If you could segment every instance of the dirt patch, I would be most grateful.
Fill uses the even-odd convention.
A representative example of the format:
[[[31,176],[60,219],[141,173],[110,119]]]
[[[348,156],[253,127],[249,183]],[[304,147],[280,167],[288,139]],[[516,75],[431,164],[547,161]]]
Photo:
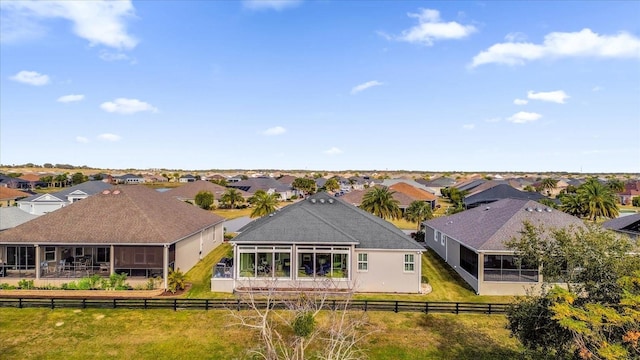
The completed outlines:
[[[192,284],[188,283],[187,283],[185,287],[185,289],[176,291],[177,292],[173,293],[167,290],[168,291],[163,291],[157,296],[170,297],[178,297],[182,295],[187,293],[191,288]]]

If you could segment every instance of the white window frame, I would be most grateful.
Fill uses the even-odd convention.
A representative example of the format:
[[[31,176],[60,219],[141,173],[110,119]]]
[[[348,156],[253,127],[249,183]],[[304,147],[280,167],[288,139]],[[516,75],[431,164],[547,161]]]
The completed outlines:
[[[444,246],[445,246],[446,239],[449,238],[445,235],[442,235],[441,238],[441,245]]]
[[[408,273],[412,273],[415,272],[415,254],[410,253],[406,253],[405,255],[404,253],[404,272]]]
[[[441,232],[437,230],[434,230],[434,241],[437,242],[438,242],[438,241],[441,236]]]
[[[357,266],[357,271],[360,272],[368,272],[368,253],[358,253]]]
[[[44,260],[47,261],[55,261],[56,259],[56,248],[52,246],[45,246],[44,249]]]

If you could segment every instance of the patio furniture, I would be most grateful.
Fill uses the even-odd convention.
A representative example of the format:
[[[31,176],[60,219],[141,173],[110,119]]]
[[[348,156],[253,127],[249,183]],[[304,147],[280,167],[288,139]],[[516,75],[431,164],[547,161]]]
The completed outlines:
[[[100,273],[104,273],[106,274],[110,273],[110,263],[108,262],[104,263],[100,263],[99,266],[99,271]]]

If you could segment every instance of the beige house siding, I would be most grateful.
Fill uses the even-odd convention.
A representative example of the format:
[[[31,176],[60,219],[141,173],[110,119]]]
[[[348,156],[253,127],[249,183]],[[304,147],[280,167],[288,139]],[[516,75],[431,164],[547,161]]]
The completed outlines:
[[[352,279],[355,292],[374,292],[397,293],[419,293],[421,284],[421,252],[417,251],[381,250],[362,249],[353,252],[352,263],[353,274]],[[404,272],[404,254],[414,254],[414,272]],[[368,259],[368,270],[364,271],[358,269],[358,254],[366,252]]]
[[[201,258],[205,256],[221,242],[222,236],[216,237],[215,235],[222,232],[222,224],[219,224],[194,234],[180,241],[175,244],[175,269],[179,269],[185,273],[193,267]]]

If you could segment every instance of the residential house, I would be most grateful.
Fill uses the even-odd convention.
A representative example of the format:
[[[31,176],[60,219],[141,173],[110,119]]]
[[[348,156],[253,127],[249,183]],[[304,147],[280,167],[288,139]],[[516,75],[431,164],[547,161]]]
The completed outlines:
[[[630,181],[625,184],[625,190],[617,194],[621,204],[626,205],[631,205],[634,197],[640,197],[640,183],[639,179],[634,181]]]
[[[400,179],[387,179],[383,180],[380,184],[384,186],[389,187],[399,183],[404,183],[409,185],[415,188],[420,189],[435,195],[436,191],[432,188],[430,188],[414,180],[410,179],[398,178]]]
[[[179,180],[180,183],[189,183],[194,182],[198,179],[196,177],[190,174],[188,174],[180,177]]]
[[[6,187],[0,187],[0,207],[5,206],[13,206],[16,202],[16,200],[22,199],[31,196],[31,194],[23,191]]]
[[[86,182],[67,188],[55,193],[37,194],[17,201],[18,207],[22,210],[31,214],[40,215],[54,211],[66,206],[76,201],[84,199],[90,196],[112,187],[112,185],[98,180]]]
[[[67,277],[84,276],[98,272],[105,276],[116,273],[129,274],[131,282],[137,279],[143,285],[151,276],[162,276],[164,288],[167,288],[168,270],[172,268],[186,272],[223,241],[223,218],[196,207],[166,196],[152,189],[140,185],[115,187],[13,228],[0,232],[0,258],[4,259],[9,270],[8,276],[35,278],[36,285],[68,281]]]
[[[441,196],[441,189],[449,187],[455,185],[455,180],[451,178],[447,177],[439,177],[432,180],[420,179],[415,180],[422,185],[432,189],[435,191],[435,194]]]
[[[541,194],[536,192],[527,192],[516,189],[507,183],[496,182],[492,180],[474,188],[472,192],[464,197],[464,204],[467,209],[472,208],[486,204],[492,203],[499,200],[508,198],[532,200],[537,201],[548,198]]]
[[[15,189],[28,190],[29,188],[29,182],[21,179],[20,178],[12,177],[1,174],[0,175],[0,187],[5,187]]]
[[[473,178],[473,179],[463,181],[456,184],[452,186],[462,192],[467,191],[471,191],[476,187],[481,185],[487,181],[488,180],[482,179],[477,179]]]
[[[512,250],[504,244],[511,239],[519,238],[524,227],[524,222],[528,222],[535,226],[543,226],[546,230],[585,227],[584,223],[578,218],[550,208],[531,200],[521,199],[502,199],[485,206],[473,208],[453,215],[435,218],[425,222],[425,244],[443,259],[480,295],[523,295],[530,291],[539,289],[543,281],[538,265],[531,265],[520,261]]]
[[[214,196],[214,205],[217,206],[222,196],[229,188],[207,181],[199,180],[194,182],[190,182],[178,187],[170,189],[164,192],[163,195],[175,198],[182,201],[187,201],[195,204],[195,198],[198,193],[202,191],[206,191],[211,192]],[[252,195],[242,190],[238,190],[246,201],[249,197]]]
[[[39,180],[44,176],[48,176],[43,174],[27,173],[29,174],[24,174],[20,176],[20,180],[21,179],[28,182],[29,184],[29,189],[33,190],[37,188],[43,187],[47,187],[47,183]]]
[[[280,200],[289,200],[293,194],[293,189],[289,186],[283,184],[277,181],[276,179],[268,177],[259,177],[257,178],[250,178],[246,180],[242,180],[237,182],[232,182],[227,185],[227,187],[242,190],[252,195],[258,190],[262,190],[269,194],[276,193],[280,194]]]
[[[602,224],[603,227],[610,230],[623,234],[627,235],[631,238],[636,240],[640,239],[640,213],[636,213],[631,215],[623,216],[613,219],[607,221]]]
[[[437,198],[434,194],[422,189],[415,187],[404,182],[398,182],[388,187],[390,188],[388,189],[397,193],[403,194],[411,198],[411,202],[416,201],[422,201],[430,204],[431,208],[435,210],[437,203]]]
[[[140,176],[133,174],[124,174],[126,175],[117,176],[113,176],[114,184],[125,184],[129,185],[134,184],[142,184],[146,181],[145,180],[142,176]]]
[[[240,235],[231,240],[234,254],[233,266],[227,276],[220,274],[212,278],[212,291],[227,291],[274,286],[280,288],[322,288],[329,282],[332,287],[352,290],[358,292],[415,293],[421,292],[421,254],[425,249],[392,224],[348,204],[324,192],[320,192],[304,200],[288,206],[277,212],[251,222],[240,230]]]

